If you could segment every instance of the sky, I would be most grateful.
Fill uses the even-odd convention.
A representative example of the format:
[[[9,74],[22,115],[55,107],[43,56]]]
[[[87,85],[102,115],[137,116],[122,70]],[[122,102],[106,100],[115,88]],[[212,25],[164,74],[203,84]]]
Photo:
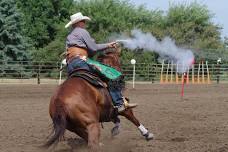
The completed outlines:
[[[224,36],[228,37],[228,0],[130,0],[128,1],[134,5],[138,6],[143,4],[148,9],[157,9],[162,10],[165,12],[167,11],[169,7],[169,3],[173,3],[175,4],[182,3],[186,3],[197,2],[200,4],[206,5],[210,11],[214,14],[213,22],[220,25],[223,28],[221,32],[221,37],[224,38]]]

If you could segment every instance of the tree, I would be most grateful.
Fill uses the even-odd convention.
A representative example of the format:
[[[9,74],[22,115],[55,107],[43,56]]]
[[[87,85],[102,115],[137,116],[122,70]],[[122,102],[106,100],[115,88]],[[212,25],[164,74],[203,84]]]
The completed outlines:
[[[29,56],[27,51],[26,50],[28,46],[27,42],[26,44],[26,39],[23,35],[23,25],[24,25],[21,21],[21,20],[23,16],[22,15],[16,7],[15,1],[13,0],[1,0],[0,3],[0,49],[1,51],[0,56],[0,60],[4,60],[5,64],[6,63],[13,61],[25,61],[29,59]]]
[[[17,0],[17,4],[18,6],[25,15],[25,20],[26,24],[25,28],[26,30],[27,36],[31,38],[31,42],[33,46],[37,49],[38,49],[42,48],[46,46],[56,38],[56,35],[58,31],[57,27],[65,18],[69,16],[69,12],[72,5],[73,0],[66,0],[62,1],[58,0],[38,0],[40,1],[34,0]]]
[[[163,21],[162,11],[156,10],[147,10],[144,6],[136,7],[132,5],[126,0],[90,0],[88,1],[82,0],[75,1],[74,10],[79,11],[93,19],[88,23],[88,29],[97,42],[99,43],[110,41],[115,35],[119,35],[122,33],[129,35],[133,29],[141,29],[146,32],[152,32],[155,36],[160,37],[163,35],[161,30],[164,26]],[[125,49],[123,49],[121,57],[122,57],[123,62],[129,62],[129,57],[132,56],[137,57],[142,55],[135,52],[130,52]],[[152,52],[152,54],[148,52],[147,57],[152,58],[151,62],[155,62],[155,57]],[[72,14],[74,13],[76,12],[72,12]]]
[[[224,48],[227,49],[228,49],[228,37],[224,37]]]
[[[169,36],[174,39],[177,44],[185,47],[198,49],[212,49],[214,50],[225,47],[220,37],[220,26],[214,24],[211,20],[213,16],[206,6],[196,3],[196,2],[188,4],[188,5],[184,3],[176,5],[172,3],[166,15],[161,10],[149,10],[142,6],[136,7],[130,4],[128,0],[63,0],[42,0],[38,1],[34,0],[17,0],[19,7],[25,15],[24,19],[26,23],[26,33],[31,39],[32,44],[36,48],[33,52],[34,60],[53,61],[59,60],[59,55],[65,51],[65,39],[70,29],[65,29],[64,26],[69,20],[71,15],[79,11],[92,18],[92,21],[88,22],[88,29],[97,42],[100,43],[110,41],[110,36],[122,33],[130,35],[132,29],[140,29],[144,32],[151,32],[158,40],[162,40],[165,36]],[[123,62],[128,62],[130,57],[138,58],[143,61],[152,62],[156,61],[157,55],[153,53],[138,53],[138,51],[132,52],[123,49],[122,56]]]
[[[150,11],[146,9],[142,6],[138,7],[139,8],[135,7],[126,1],[114,0],[91,0],[87,1],[83,0],[77,0],[76,2],[75,0],[74,10],[80,11],[88,16],[92,18],[92,19],[88,24],[88,28],[91,33],[95,39],[99,42],[100,41],[107,41],[111,34],[116,33],[122,33],[120,32],[128,33],[135,28],[138,28],[143,30],[150,31],[154,28],[152,27],[158,27],[160,22],[162,19],[162,12],[157,10],[151,11]],[[73,13],[71,14],[75,13],[77,12],[71,12]]]
[[[125,1],[111,0],[93,0],[87,1],[79,0],[74,2],[71,9],[69,9],[70,12],[67,18],[56,25],[56,34],[55,39],[46,46],[38,50],[34,51],[35,56],[37,60],[43,60],[54,61],[59,60],[59,55],[65,51],[65,40],[70,28],[65,30],[64,25],[69,21],[70,15],[71,15],[79,11],[88,16],[92,18],[92,21],[88,22],[88,29],[93,37],[95,38],[98,43],[108,42],[110,37],[114,33],[119,33],[123,32],[128,33],[134,28],[140,28],[145,29],[149,31],[150,27],[156,27],[157,24],[162,16],[160,11],[147,11],[144,7],[136,8]],[[154,33],[159,33],[158,31]]]
[[[24,72],[24,67],[19,65],[16,61],[21,61],[24,65],[23,61],[27,61],[30,60],[30,56],[28,52],[27,51],[28,45],[26,37],[23,36],[24,33],[23,28],[24,24],[22,19],[23,15],[24,14],[21,14],[17,8],[14,0],[1,0],[0,3],[0,61],[2,65],[2,67],[0,70],[1,74],[6,76],[7,73],[17,72],[18,74]]]
[[[166,33],[176,40],[176,42],[180,45],[188,46],[189,47],[194,48],[209,49],[207,48],[214,49],[221,48],[222,46],[221,37],[220,39],[221,32],[220,34],[221,27],[220,27],[212,22],[211,21],[213,16],[210,12],[206,6],[196,3],[198,2],[193,2],[188,5],[184,3],[182,4],[174,5],[176,4],[171,4],[166,17]]]

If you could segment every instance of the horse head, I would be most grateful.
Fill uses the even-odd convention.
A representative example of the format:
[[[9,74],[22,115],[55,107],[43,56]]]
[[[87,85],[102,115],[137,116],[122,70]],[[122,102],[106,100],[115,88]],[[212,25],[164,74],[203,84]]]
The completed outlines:
[[[122,71],[121,70],[120,58],[121,48],[120,47],[109,49],[108,49],[103,52],[102,54],[97,57],[97,60],[102,63],[110,66],[118,70],[118,71]]]

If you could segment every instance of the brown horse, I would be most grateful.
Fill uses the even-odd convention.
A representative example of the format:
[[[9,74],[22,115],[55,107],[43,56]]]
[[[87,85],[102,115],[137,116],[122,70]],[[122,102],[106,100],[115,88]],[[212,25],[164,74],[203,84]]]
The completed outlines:
[[[70,131],[75,133],[88,142],[88,146],[94,149],[98,148],[99,143],[100,129],[100,122],[106,122],[111,121],[115,123],[115,126],[112,130],[112,136],[117,135],[119,132],[120,120],[116,111],[113,107],[111,98],[108,92],[107,88],[97,88],[92,85],[85,80],[81,78],[77,77],[70,77],[62,84],[61,84],[51,99],[49,107],[49,112],[53,122],[53,128],[54,132],[53,135],[46,144],[47,148],[53,144],[58,142],[63,136],[66,129]],[[148,131],[135,117],[133,113],[132,109],[128,109],[120,114],[125,117],[137,126],[143,136],[148,140],[153,139],[153,134]],[[113,51],[99,57],[98,58],[100,61],[113,67],[120,70],[119,51]]]

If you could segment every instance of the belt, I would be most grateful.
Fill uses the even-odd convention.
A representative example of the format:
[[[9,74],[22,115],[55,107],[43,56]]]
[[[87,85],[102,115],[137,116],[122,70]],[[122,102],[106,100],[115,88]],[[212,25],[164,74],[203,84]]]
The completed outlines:
[[[79,58],[85,60],[87,59],[88,55],[87,50],[83,48],[75,47],[70,47],[68,49],[67,48],[66,59],[68,63],[74,59],[75,58]]]

